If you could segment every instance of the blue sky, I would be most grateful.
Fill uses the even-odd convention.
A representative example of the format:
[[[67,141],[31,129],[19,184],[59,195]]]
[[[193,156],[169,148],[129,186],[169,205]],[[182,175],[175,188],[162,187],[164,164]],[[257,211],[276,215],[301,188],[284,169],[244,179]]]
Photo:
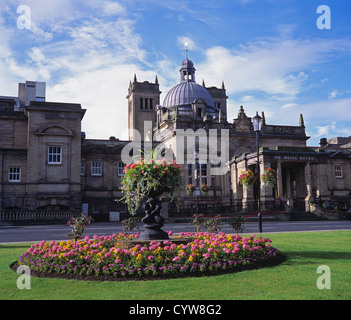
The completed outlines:
[[[127,105],[126,96],[129,83],[135,72],[139,81],[154,81],[157,74],[162,92],[161,101],[170,88],[179,82],[179,67],[185,56],[184,42],[189,42],[189,58],[195,63],[197,83],[220,87],[223,80],[228,94],[228,121],[236,118],[241,104],[249,117],[264,110],[267,124],[298,125],[300,112],[304,115],[307,134],[311,137],[308,145],[317,145],[321,137],[351,136],[351,2],[347,0],[220,0],[216,1],[198,0],[117,0],[3,0],[0,9],[0,95],[17,95],[17,83],[28,80],[45,81],[47,85],[47,101],[79,102],[87,111],[81,126],[89,138],[127,137]],[[324,13],[317,13],[317,9],[321,4],[330,7],[331,29],[318,29],[317,21]],[[30,29],[17,28],[17,21],[21,15],[16,9],[21,5],[26,5],[30,10]]]

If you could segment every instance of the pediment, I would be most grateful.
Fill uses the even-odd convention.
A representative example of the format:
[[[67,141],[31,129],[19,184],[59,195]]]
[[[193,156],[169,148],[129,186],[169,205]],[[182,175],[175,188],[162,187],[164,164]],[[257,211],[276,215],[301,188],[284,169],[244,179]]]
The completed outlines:
[[[37,135],[44,135],[63,136],[73,136],[75,135],[73,131],[70,129],[60,125],[46,125],[46,126],[39,128],[36,132]]]

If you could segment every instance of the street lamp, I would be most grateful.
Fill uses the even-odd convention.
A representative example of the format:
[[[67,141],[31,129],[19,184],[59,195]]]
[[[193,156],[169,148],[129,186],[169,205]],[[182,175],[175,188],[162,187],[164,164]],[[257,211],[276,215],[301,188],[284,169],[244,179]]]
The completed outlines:
[[[259,228],[259,232],[262,233],[262,218],[261,214],[260,193],[260,174],[259,153],[259,135],[261,131],[262,123],[262,118],[258,115],[257,111],[256,114],[252,119],[254,131],[256,132],[256,138],[257,158],[256,166],[257,186],[257,198],[258,216]]]
[[[196,190],[197,208],[197,215],[199,215],[199,155],[199,151],[195,149],[194,151],[195,163],[195,172],[196,186]]]

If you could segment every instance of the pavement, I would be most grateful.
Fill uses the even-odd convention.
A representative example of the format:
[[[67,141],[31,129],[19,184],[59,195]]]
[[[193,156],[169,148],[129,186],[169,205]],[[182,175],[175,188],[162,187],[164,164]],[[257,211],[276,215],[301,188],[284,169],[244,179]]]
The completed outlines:
[[[56,240],[65,240],[67,235],[70,231],[70,227],[64,224],[58,225],[40,225],[18,226],[0,226],[0,243],[10,243],[33,242],[45,240],[47,241]],[[262,229],[264,233],[295,232],[335,231],[340,230],[351,230],[351,220],[343,220],[341,221],[271,221],[263,222]],[[122,226],[121,222],[101,222],[99,223],[93,223],[87,226],[83,235],[91,237],[96,234],[97,236],[117,234],[122,231]],[[166,223],[162,229],[165,231],[171,231],[175,234],[182,232],[194,232],[194,227],[188,223]],[[246,230],[242,233],[259,234],[258,222],[249,222],[244,225]],[[223,224],[221,231],[227,233],[236,233],[230,226]],[[135,232],[141,232],[143,228],[143,224],[138,224],[138,228]],[[202,229],[201,231],[206,231]]]

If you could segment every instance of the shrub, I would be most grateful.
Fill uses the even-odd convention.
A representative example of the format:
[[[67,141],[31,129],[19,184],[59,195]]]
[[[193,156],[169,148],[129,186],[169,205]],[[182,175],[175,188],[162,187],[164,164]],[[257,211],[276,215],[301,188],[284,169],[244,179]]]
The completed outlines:
[[[71,231],[67,234],[67,237],[76,240],[81,239],[83,235],[86,225],[91,223],[92,222],[92,218],[90,216],[86,217],[86,215],[85,211],[83,212],[82,212],[80,216],[75,218],[71,217],[67,223],[67,225],[71,227]]]
[[[244,216],[239,213],[235,213],[228,221],[228,223],[237,234],[240,233],[241,233],[245,230],[245,226],[244,225],[246,222],[246,220]]]
[[[138,217],[130,217],[122,221],[122,229],[124,234],[126,231],[130,231],[134,233],[134,231],[137,227],[137,222],[141,219]]]

